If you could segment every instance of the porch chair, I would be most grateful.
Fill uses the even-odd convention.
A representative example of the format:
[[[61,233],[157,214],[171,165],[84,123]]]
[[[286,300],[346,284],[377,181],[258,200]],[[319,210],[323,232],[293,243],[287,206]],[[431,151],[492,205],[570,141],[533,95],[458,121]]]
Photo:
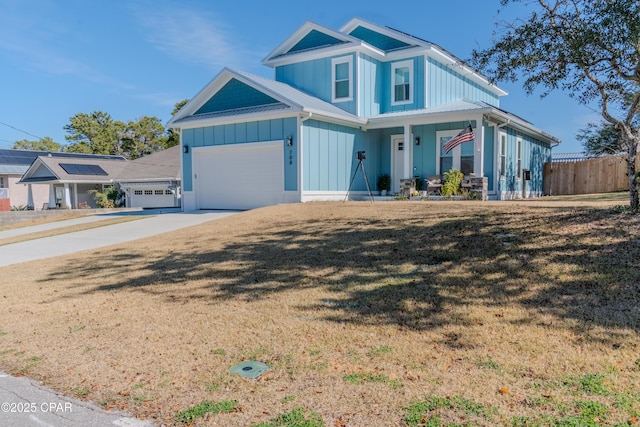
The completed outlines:
[[[438,175],[428,175],[425,181],[427,194],[439,194],[442,187],[442,180],[440,176]]]

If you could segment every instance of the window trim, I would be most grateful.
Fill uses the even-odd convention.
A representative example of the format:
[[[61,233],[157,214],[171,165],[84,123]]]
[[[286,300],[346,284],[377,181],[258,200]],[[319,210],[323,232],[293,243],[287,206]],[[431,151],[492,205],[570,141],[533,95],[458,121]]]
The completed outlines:
[[[499,178],[506,179],[507,151],[507,143],[508,139],[507,137],[507,133],[501,130],[498,137],[499,144],[498,157]]]
[[[351,55],[340,57],[332,58],[331,63],[332,76],[331,80],[332,84],[332,103],[343,102],[348,102],[353,100],[353,56]],[[336,66],[344,63],[348,63],[348,82],[349,94],[347,97],[343,97],[337,98],[336,95]]]
[[[516,140],[516,179],[519,180],[522,178],[522,141],[523,143],[522,137],[518,136]]]
[[[414,90],[414,60],[410,59],[411,60],[407,60],[391,63],[391,73],[390,84],[391,90],[390,94],[392,106],[412,104],[414,96],[413,94]],[[400,68],[408,68],[409,72],[409,96],[407,100],[396,101],[395,97],[395,87],[396,89],[395,78],[396,70]]]

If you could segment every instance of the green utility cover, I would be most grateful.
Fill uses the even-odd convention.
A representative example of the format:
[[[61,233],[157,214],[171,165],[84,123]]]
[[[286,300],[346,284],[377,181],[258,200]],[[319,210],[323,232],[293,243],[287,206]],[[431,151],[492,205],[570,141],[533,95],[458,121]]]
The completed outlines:
[[[254,379],[257,378],[269,370],[269,366],[261,362],[257,361],[245,361],[229,369],[229,373],[234,373],[246,378],[250,378]]]

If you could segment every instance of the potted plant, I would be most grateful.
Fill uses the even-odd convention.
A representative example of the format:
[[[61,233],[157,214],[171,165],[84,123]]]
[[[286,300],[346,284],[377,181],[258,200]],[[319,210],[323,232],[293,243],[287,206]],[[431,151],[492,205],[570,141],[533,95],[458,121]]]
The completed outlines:
[[[388,174],[383,174],[378,177],[377,184],[377,188],[380,192],[381,197],[382,196],[386,196],[387,192],[390,191],[390,175]]]

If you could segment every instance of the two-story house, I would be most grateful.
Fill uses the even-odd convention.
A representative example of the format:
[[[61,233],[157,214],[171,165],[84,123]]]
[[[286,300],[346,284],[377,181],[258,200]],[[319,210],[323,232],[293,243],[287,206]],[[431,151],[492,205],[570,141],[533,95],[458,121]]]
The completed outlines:
[[[362,163],[373,187],[379,174],[390,174],[392,184],[391,193],[399,191],[401,179],[439,175],[452,168],[487,179],[489,197],[499,199],[542,195],[543,164],[551,159],[551,147],[560,141],[523,119],[499,108],[500,98],[508,94],[440,46],[396,30],[354,18],[338,31],[310,22],[305,23],[265,58],[262,64],[274,68],[275,80],[225,68],[170,120],[169,125],[181,134],[184,209],[249,208],[281,203],[317,200],[343,200],[347,194],[367,195],[363,174],[356,174],[359,163],[356,152],[364,151],[367,157]],[[473,139],[450,150],[444,150],[444,144],[469,126],[473,130]],[[530,170],[530,179],[523,183],[524,170]]]

